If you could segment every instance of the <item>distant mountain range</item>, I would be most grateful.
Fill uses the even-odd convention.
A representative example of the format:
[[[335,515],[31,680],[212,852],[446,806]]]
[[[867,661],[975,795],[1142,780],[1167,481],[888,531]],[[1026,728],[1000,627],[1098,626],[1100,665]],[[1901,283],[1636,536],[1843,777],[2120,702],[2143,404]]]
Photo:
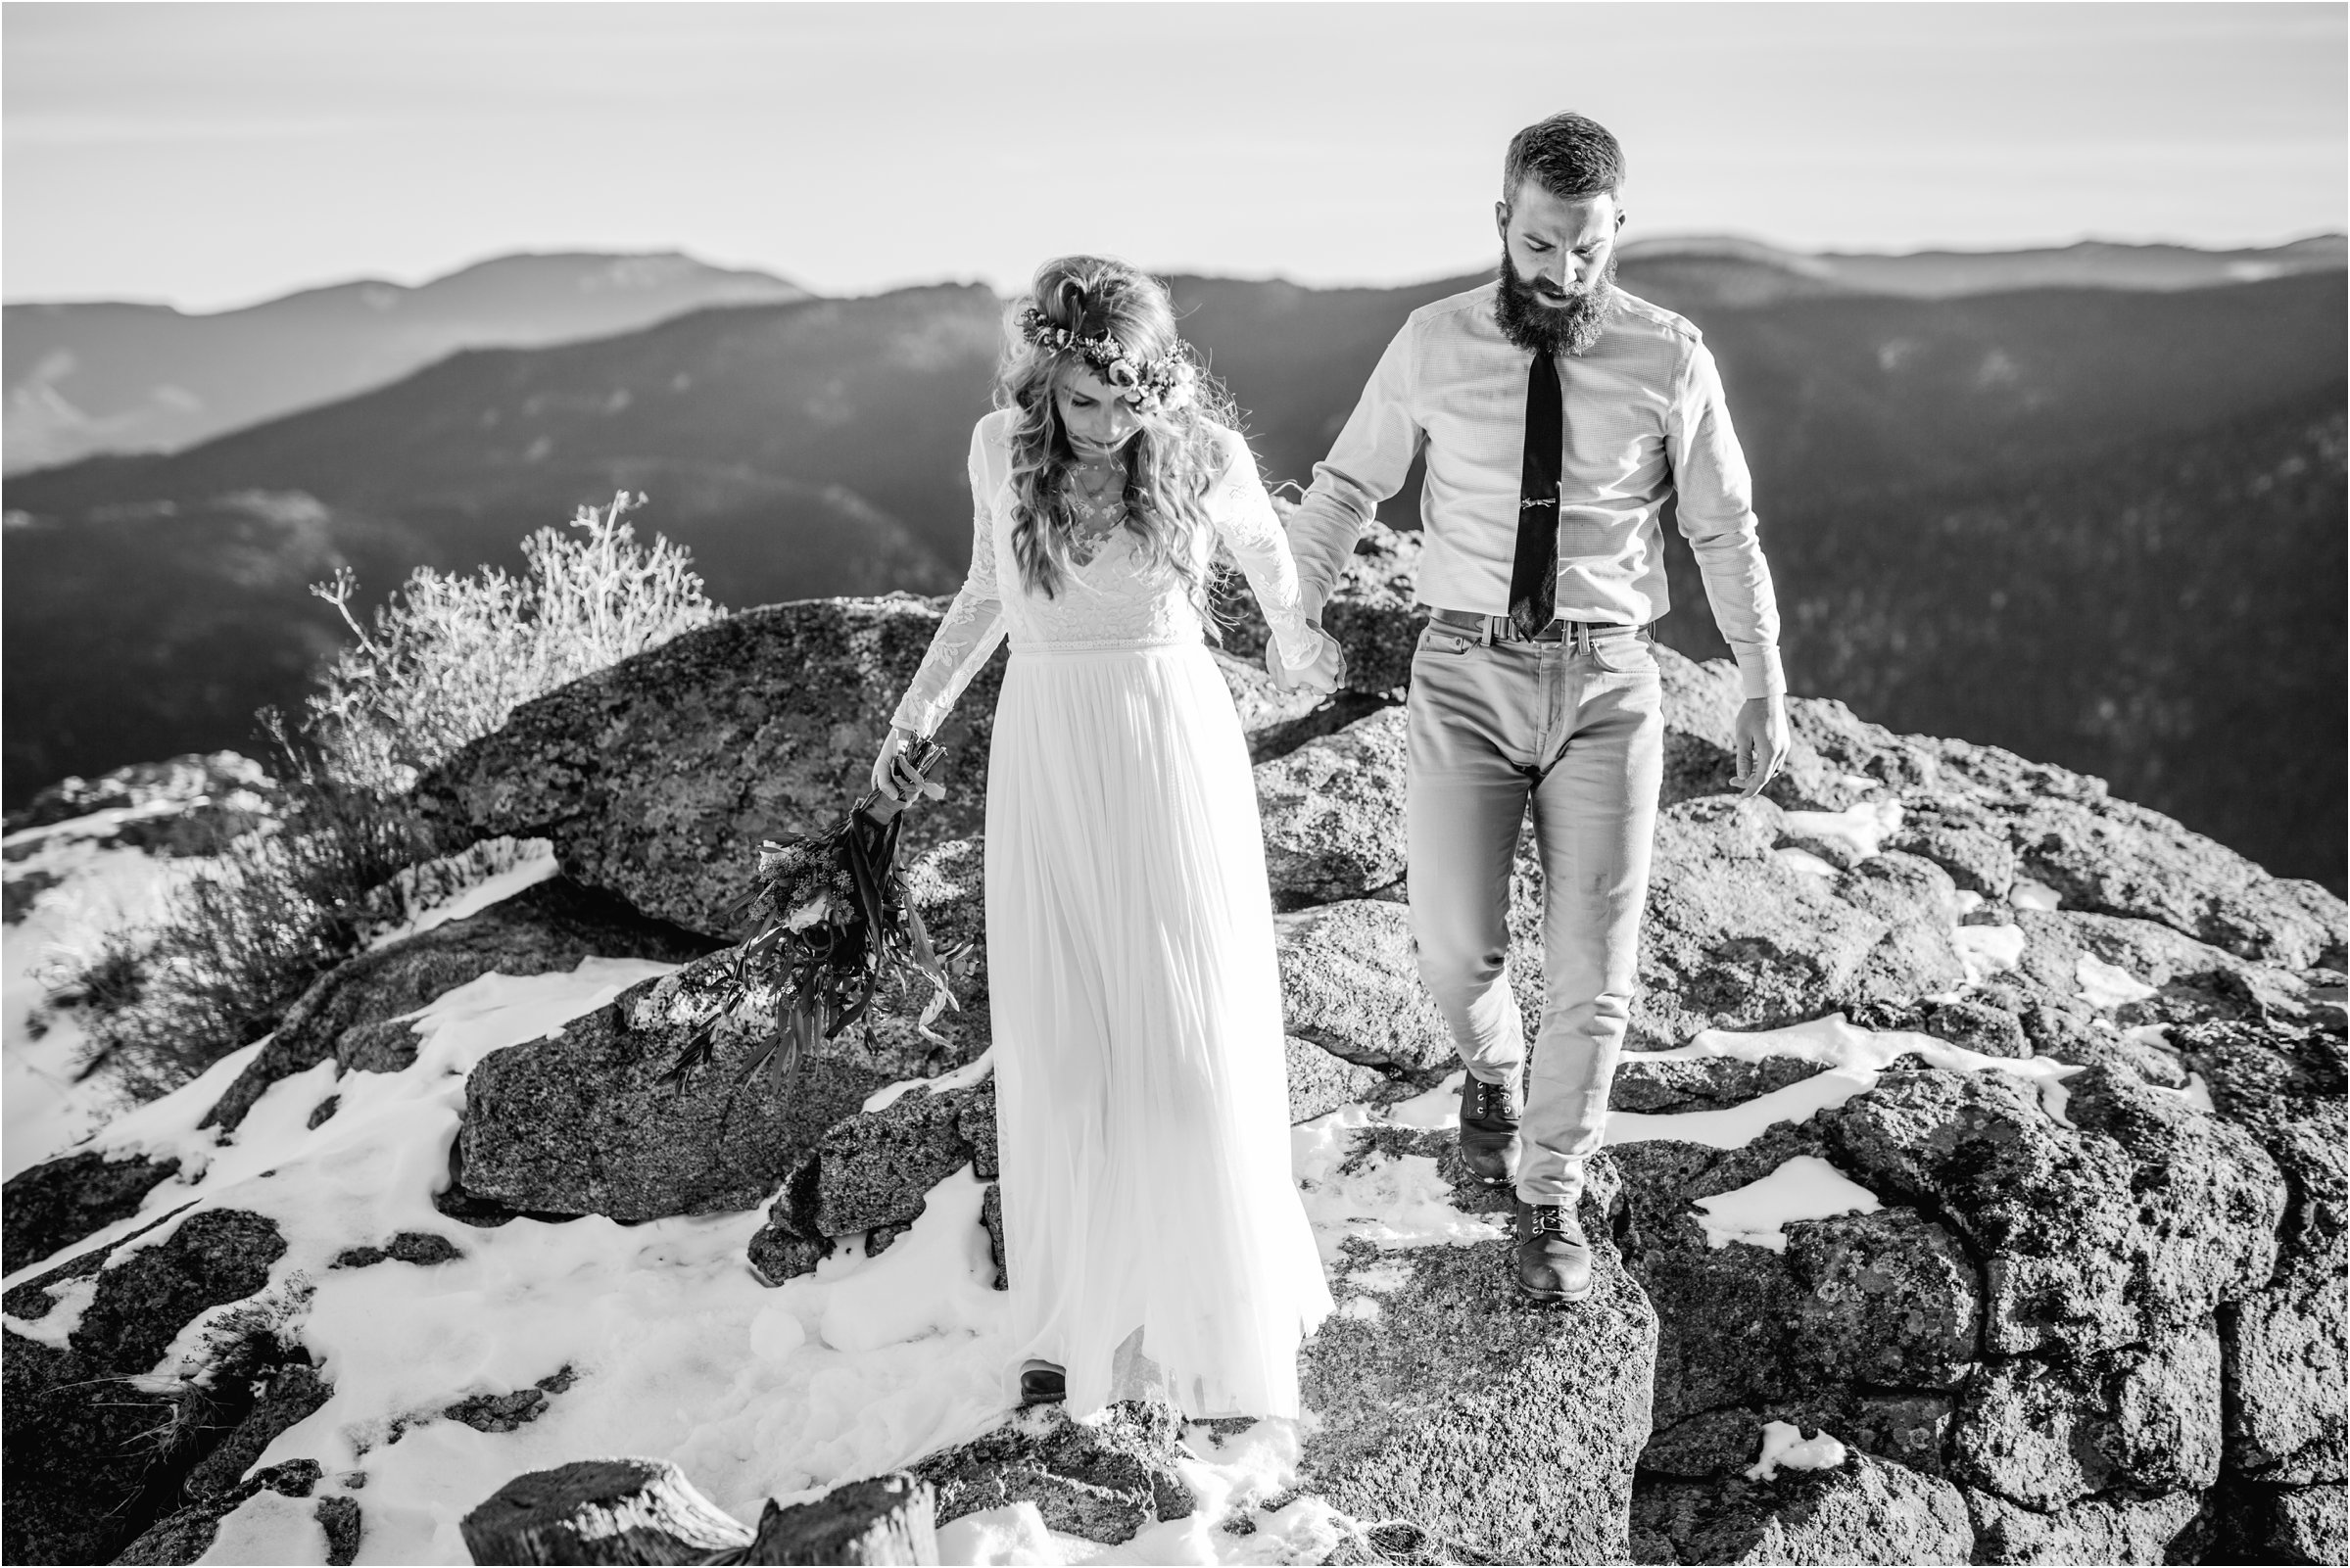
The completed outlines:
[[[100,452],[175,451],[248,425],[383,385],[464,347],[532,347],[626,332],[704,306],[790,302],[807,291],[764,272],[725,270],[680,255],[516,255],[474,265],[416,288],[370,280],[304,291],[246,309],[190,314],[166,306],[123,303],[23,304],[5,307],[4,361],[7,401],[1,458],[10,474]]]
[[[2293,263],[2267,280],[2178,287],[2194,259],[2120,247],[1959,260],[1942,295],[1865,291],[1762,249],[1628,251],[1622,285],[1698,320],[1722,362],[1782,594],[1793,682],[1901,729],[1958,735],[2110,776],[2129,794],[2218,835],[2277,870],[2342,885],[2342,748],[2308,744],[2310,726],[2336,726],[2342,676],[2343,271]],[[512,563],[519,538],[623,487],[651,494],[647,526],[691,546],[716,598],[740,605],[813,594],[951,589],[965,564],[970,525],[961,462],[971,421],[985,404],[1002,305],[982,288],[941,287],[695,311],[632,333],[545,349],[463,351],[383,389],[161,456],[97,458],[9,480],[4,548],[6,794],[11,804],[64,773],[243,740],[258,702],[298,702],[307,669],[339,629],[304,587],[348,562],[377,597],[417,564]],[[1304,483],[1404,314],[1477,278],[1393,289],[1312,290],[1277,282],[1176,278],[1185,330],[1234,391],[1269,477]],[[1719,650],[1684,549],[1671,541],[1678,605],[1660,633],[1683,651]],[[1985,276],[2092,262],[2126,285],[1984,291]],[[2290,786],[2306,814],[2243,792],[2244,779]],[[1392,523],[1416,522],[1410,490],[1384,509]],[[2289,673],[2273,665],[2279,638],[2298,647]]]

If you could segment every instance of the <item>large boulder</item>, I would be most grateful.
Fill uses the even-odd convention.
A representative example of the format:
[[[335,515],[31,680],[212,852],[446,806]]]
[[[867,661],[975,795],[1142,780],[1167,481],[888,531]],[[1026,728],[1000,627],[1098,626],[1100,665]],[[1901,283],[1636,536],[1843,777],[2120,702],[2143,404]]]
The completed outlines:
[[[1985,1350],[1997,1356],[2059,1351],[2077,1355],[2152,1343],[2174,1332],[2202,1327],[2222,1305],[2239,1301],[2266,1282],[2275,1263],[2284,1192],[2274,1163],[2246,1133],[2123,1072],[2092,1067],[2066,1080],[2068,1127],[2050,1118],[2029,1084],[2000,1072],[1962,1073],[1929,1068],[1887,1073],[1875,1087],[1822,1117],[1838,1164],[1876,1190],[1933,1206],[1985,1262]]]
[[[869,771],[893,712],[943,614],[935,601],[900,595],[875,600],[808,600],[751,610],[697,629],[525,704],[496,733],[462,749],[419,781],[417,797],[428,813],[467,835],[550,838],[565,871],[584,883],[613,892],[647,915],[724,940],[738,935],[728,906],[750,887],[758,841],[796,837],[832,825],[869,788]],[[985,759],[1002,667],[1000,655],[983,666],[937,736],[949,749],[946,796],[905,814],[907,852],[979,832],[983,826]]]
[[[682,964],[712,950],[711,940],[638,914],[619,899],[556,876],[475,913],[357,955],[322,974],[290,1009],[279,1026],[200,1123],[232,1132],[272,1083],[332,1059],[342,1070],[398,1071],[414,1059],[414,1031],[394,1021],[489,973],[519,976],[571,971],[585,958],[639,958]]]
[[[1301,1366],[1303,1401],[1313,1413],[1298,1472],[1303,1489],[1359,1520],[1410,1520],[1451,1561],[1607,1562],[1626,1559],[1633,1466],[1647,1429],[1656,1328],[1655,1313],[1609,1244],[1606,1213],[1616,1181],[1605,1155],[1594,1162],[1582,1218],[1594,1244],[1596,1288],[1590,1301],[1561,1307],[1531,1305],[1511,1282],[1507,1238],[1386,1254],[1353,1241],[1330,1273],[1341,1307],[1308,1344]],[[1462,1210],[1492,1212],[1506,1233],[1509,1202],[1465,1181],[1448,1136],[1390,1129],[1366,1136],[1367,1155],[1437,1157]]]
[[[717,1005],[730,955],[722,953],[637,985],[551,1036],[488,1053],[470,1073],[444,1211],[470,1221],[517,1212],[547,1215],[603,1214],[624,1221],[754,1209],[767,1199],[795,1162],[836,1122],[858,1112],[869,1095],[897,1078],[915,1075],[890,1050],[852,1027],[783,1071],[777,1060],[751,1071],[773,1043],[765,1026],[724,1023],[712,1033],[709,1061],[672,1079],[686,1044]]]

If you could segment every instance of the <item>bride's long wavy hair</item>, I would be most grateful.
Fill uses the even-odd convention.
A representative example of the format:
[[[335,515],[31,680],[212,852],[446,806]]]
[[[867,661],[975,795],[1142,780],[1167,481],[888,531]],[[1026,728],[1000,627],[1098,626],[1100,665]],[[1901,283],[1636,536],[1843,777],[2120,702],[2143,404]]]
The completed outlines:
[[[1022,311],[1031,307],[1079,337],[1109,335],[1139,364],[1174,351],[1192,360],[1194,389],[1182,407],[1135,411],[1139,428],[1126,448],[1125,528],[1134,536],[1146,566],[1174,573],[1209,627],[1214,627],[1210,563],[1213,547],[1206,495],[1223,473],[1224,457],[1212,426],[1237,427],[1237,411],[1178,336],[1171,298],[1162,283],[1124,261],[1079,255],[1047,261],[1036,270],[1030,297],[1015,302],[1006,314],[1004,352],[994,394],[995,405],[1016,411],[1010,442],[1014,553],[1025,585],[1051,597],[1068,581],[1076,525],[1068,472],[1076,457],[1056,406],[1054,389],[1065,368],[1092,369],[1080,354],[1031,343],[1018,325]]]

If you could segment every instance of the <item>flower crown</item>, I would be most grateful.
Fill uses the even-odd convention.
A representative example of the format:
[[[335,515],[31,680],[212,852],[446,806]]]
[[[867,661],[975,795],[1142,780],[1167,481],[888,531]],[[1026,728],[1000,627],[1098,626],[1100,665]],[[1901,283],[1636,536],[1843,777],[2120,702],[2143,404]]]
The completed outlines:
[[[1024,309],[1017,321],[1026,341],[1059,354],[1074,354],[1082,357],[1104,381],[1119,389],[1122,400],[1137,409],[1156,411],[1179,409],[1190,401],[1194,384],[1193,369],[1179,350],[1173,350],[1153,359],[1138,362],[1109,334],[1081,337],[1067,327],[1054,324],[1034,306]]]

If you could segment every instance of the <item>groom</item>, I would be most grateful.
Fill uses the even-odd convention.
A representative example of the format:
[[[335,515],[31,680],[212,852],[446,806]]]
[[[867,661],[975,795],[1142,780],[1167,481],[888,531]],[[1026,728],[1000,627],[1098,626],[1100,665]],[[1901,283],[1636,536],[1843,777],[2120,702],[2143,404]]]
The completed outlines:
[[[1751,795],[1776,772],[1789,747],[1775,602],[1750,500],[1749,477],[1712,358],[1691,323],[1612,287],[1623,159],[1613,136],[1587,118],[1562,113],[1518,132],[1508,149],[1497,221],[1505,247],[1499,281],[1416,309],[1390,344],[1288,528],[1309,616],[1317,620],[1364,523],[1424,455],[1423,545],[1415,597],[1428,616],[1414,656],[1408,707],[1408,888],[1418,966],[1466,1066],[1459,1136],[1473,1174],[1516,1186],[1514,1281],[1535,1300],[1579,1301],[1591,1294],[1591,1259],[1577,1214],[1586,1160],[1602,1143],[1611,1077],[1627,1025],[1661,773],[1660,681],[1648,627],[1669,607],[1658,517],[1669,499],[1700,565],[1717,623],[1736,654],[1745,700],[1736,725],[1736,782]],[[1545,1001],[1521,1101],[1527,1047],[1505,971],[1511,862],[1529,807],[1544,874]]]

